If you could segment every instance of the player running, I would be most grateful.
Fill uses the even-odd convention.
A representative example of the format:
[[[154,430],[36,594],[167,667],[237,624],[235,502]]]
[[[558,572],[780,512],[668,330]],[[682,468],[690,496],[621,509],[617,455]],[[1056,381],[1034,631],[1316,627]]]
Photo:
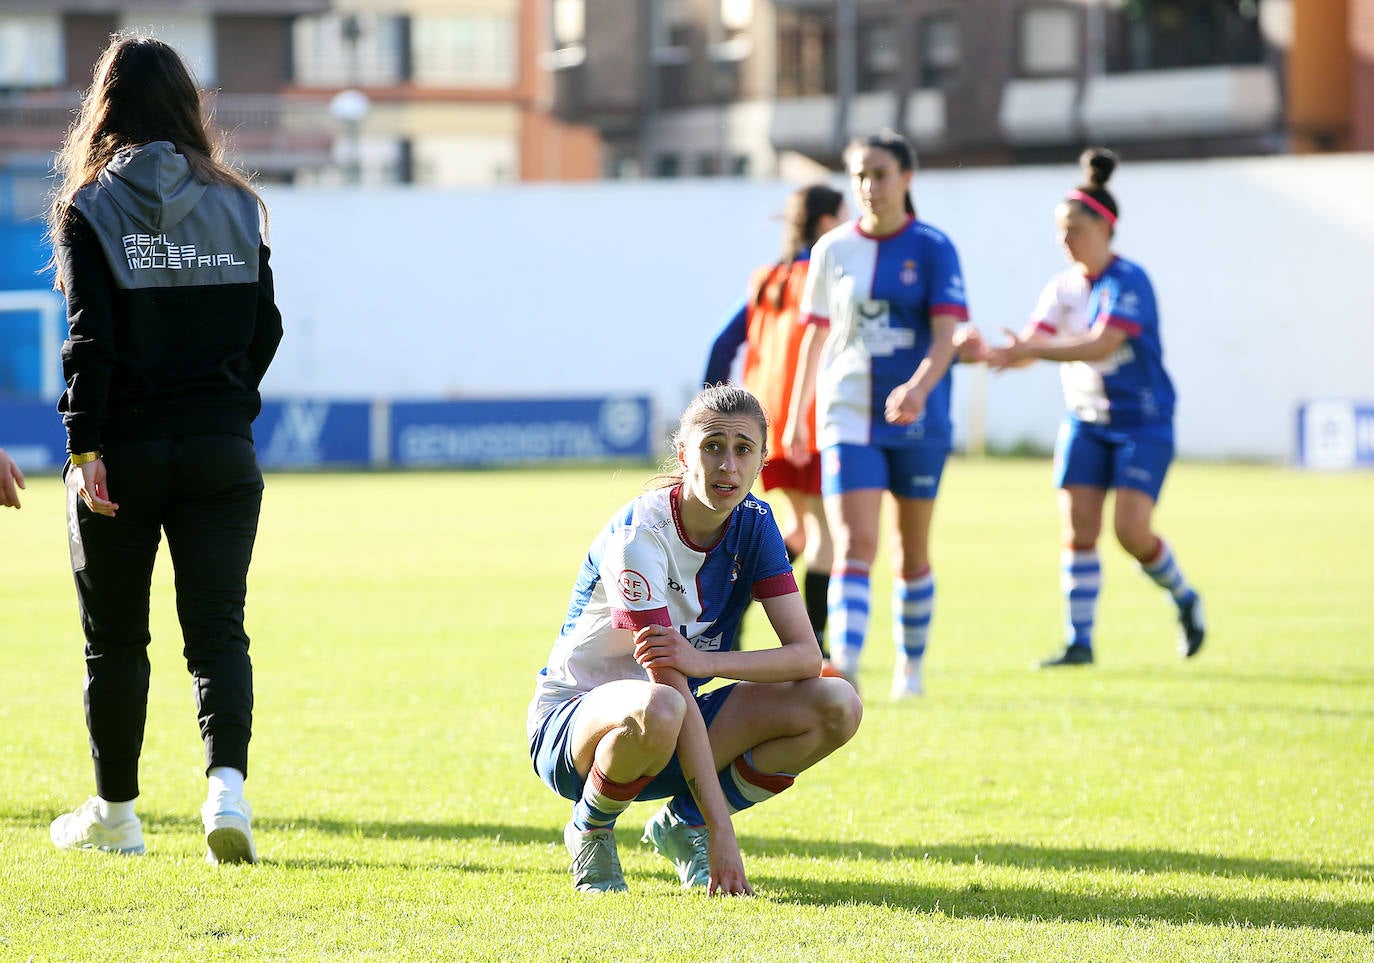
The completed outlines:
[[[1081,156],[1086,182],[1070,191],[1054,210],[1061,242],[1073,265],[1050,280],[1024,332],[985,354],[991,368],[1000,369],[1038,359],[1059,361],[1068,412],[1058,436],[1055,458],[1065,548],[1061,556],[1061,582],[1065,600],[1067,641],[1062,652],[1039,663],[1041,667],[1084,665],[1093,663],[1093,627],[1102,574],[1097,546],[1108,489],[1115,489],[1114,528],[1118,541],[1140,564],[1144,572],[1169,592],[1178,609],[1181,655],[1192,658],[1202,646],[1205,632],[1201,599],[1181,571],[1168,544],[1152,531],[1152,514],[1174,451],[1173,422],[1175,391],[1163,364],[1158,312],[1152,284],[1141,266],[1115,254],[1111,248],[1119,206],[1105,186],[1118,161],[1112,152],[1093,148]]]
[[[767,420],[757,399],[738,387],[722,385],[702,391],[686,409],[675,436],[675,469],[612,516],[583,561],[563,627],[538,680],[526,728],[535,771],[554,791],[575,803],[564,833],[575,889],[589,893],[626,890],[613,831],[617,819],[635,799],[669,799],[645,827],[644,840],[673,862],[685,887],[705,887],[710,894],[751,894],[730,816],[790,787],[796,776],[851,740],[862,718],[858,695],[844,679],[819,677],[821,658],[771,508],[748,493],[765,456]],[[759,600],[781,645],[763,650],[736,651],[735,640],[741,617],[751,599]],[[716,676],[735,682],[703,693],[699,688]]]

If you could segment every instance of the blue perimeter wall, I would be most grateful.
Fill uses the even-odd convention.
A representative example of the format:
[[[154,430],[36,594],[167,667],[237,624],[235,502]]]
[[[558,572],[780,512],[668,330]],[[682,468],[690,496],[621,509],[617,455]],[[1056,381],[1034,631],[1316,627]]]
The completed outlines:
[[[652,406],[648,396],[601,396],[595,397],[442,401],[348,401],[324,399],[267,400],[253,428],[260,462],[265,469],[470,467],[649,458],[657,453]],[[42,402],[0,403],[0,443],[26,472],[59,468],[65,461],[65,433],[54,403]]]

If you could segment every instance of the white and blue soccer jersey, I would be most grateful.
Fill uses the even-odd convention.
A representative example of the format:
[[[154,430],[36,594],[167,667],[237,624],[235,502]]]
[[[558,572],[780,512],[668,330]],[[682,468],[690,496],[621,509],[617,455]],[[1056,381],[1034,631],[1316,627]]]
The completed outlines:
[[[1048,283],[1031,318],[1038,328],[1051,334],[1076,334],[1089,332],[1099,321],[1121,329],[1128,338],[1110,357],[1097,362],[1075,361],[1061,364],[1061,377],[1066,403],[1072,415],[1084,422],[1125,427],[1173,422],[1175,391],[1163,363],[1158,311],[1151,281],[1139,265],[1117,256],[1098,278],[1087,277],[1077,267],[1063,271]]]
[[[821,448],[837,444],[889,445],[918,440],[948,444],[951,437],[949,410],[951,374],[947,373],[929,394],[923,416],[911,425],[890,425],[883,414],[888,393],[910,378],[927,354],[932,340],[930,318],[945,313],[966,320],[968,314],[963,280],[955,247],[942,232],[913,218],[892,235],[877,237],[862,232],[857,221],[840,226],[823,236],[814,247],[800,310],[801,321],[828,328],[817,378],[817,445]]]
[[[760,599],[798,592],[786,549],[770,506],[750,495],[733,511],[722,535],[713,546],[696,546],[685,536],[680,517],[680,488],[676,486],[644,493],[617,512],[596,539],[582,565],[559,637],[539,678],[528,721],[532,733],[547,711],[604,683],[626,679],[648,679],[647,671],[633,657],[633,631],[651,624],[676,627],[698,650],[735,649],[740,622],[751,598]],[[708,679],[690,679],[693,691]]]

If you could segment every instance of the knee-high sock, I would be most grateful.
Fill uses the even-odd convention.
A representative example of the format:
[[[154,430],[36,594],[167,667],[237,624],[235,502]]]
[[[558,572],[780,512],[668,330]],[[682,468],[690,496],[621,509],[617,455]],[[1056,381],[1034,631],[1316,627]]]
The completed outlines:
[[[1149,561],[1141,564],[1142,570],[1156,583],[1171,593],[1176,603],[1181,605],[1191,600],[1196,593],[1187,581],[1178,565],[1169,545],[1161,537],[1158,541],[1158,548],[1153,558]]]
[[[1099,555],[1095,546],[1086,548],[1066,547],[1061,555],[1061,587],[1065,602],[1066,645],[1076,645],[1091,649],[1096,606],[1101,584],[1101,568]]]
[[[828,593],[830,581],[830,572],[815,572],[808,570],[804,577],[803,588],[804,602],[811,625],[820,645],[823,656],[828,657],[827,641],[825,635],[827,625],[828,605]]]
[[[620,814],[626,810],[637,795],[651,780],[648,776],[626,783],[611,782],[595,763],[584,785],[583,793],[573,810],[573,824],[578,830],[585,831],[612,826]]]
[[[927,566],[923,571],[915,575],[894,580],[893,593],[893,636],[899,652],[911,661],[919,661],[926,650],[934,606],[935,584],[932,570]]]
[[[869,615],[870,589],[869,566],[865,563],[847,559],[832,576],[829,584],[828,607],[829,641],[833,659],[847,666],[855,665],[864,643]]]
[[[738,757],[717,775],[731,815],[766,800],[790,787],[795,781],[796,773],[763,773],[754,767],[751,750]],[[704,825],[705,821],[694,798],[688,793],[682,793],[672,799],[669,804],[671,811],[680,819],[690,825],[697,826]]]

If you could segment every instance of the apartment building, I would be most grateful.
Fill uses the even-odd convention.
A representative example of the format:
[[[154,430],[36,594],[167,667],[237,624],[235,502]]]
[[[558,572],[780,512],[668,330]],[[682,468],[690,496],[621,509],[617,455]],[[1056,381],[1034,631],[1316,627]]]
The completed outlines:
[[[22,217],[41,205],[46,173],[81,93],[90,84],[92,64],[115,30],[148,28],[183,52],[206,89],[207,104],[237,163],[257,172],[262,181],[306,184],[406,182],[451,185],[600,176],[599,140],[595,132],[561,123],[548,113],[547,75],[538,64],[545,42],[543,0],[133,0],[0,0],[0,196],[0,212]]]
[[[1206,156],[1374,147],[1374,0],[638,0],[551,0],[549,66],[554,74],[555,112],[566,121],[597,126],[605,140],[606,172],[612,176],[777,175],[798,158],[834,168],[843,144],[852,136],[890,125],[911,135],[926,166],[1065,160],[1087,142],[1115,143],[1133,158]]]

